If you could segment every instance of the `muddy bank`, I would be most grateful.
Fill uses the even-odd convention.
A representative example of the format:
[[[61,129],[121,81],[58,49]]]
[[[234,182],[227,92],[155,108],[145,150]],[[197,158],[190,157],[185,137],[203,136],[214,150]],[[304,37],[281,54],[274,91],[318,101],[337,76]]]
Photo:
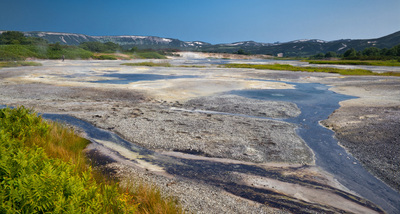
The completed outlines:
[[[399,174],[400,170],[400,140],[400,106],[395,106],[391,107],[343,107],[332,115],[328,120],[324,121],[325,124],[337,133],[336,135],[342,145],[368,168],[372,172],[392,187],[400,191],[400,178]]]
[[[346,94],[359,96],[359,99],[345,101],[341,103],[342,107],[335,111],[327,120],[322,122],[325,126],[335,131],[337,137],[342,145],[352,154],[372,173],[398,191],[400,190],[400,157],[397,155],[400,151],[400,139],[399,135],[400,121],[400,79],[388,77],[386,78],[373,78],[369,77],[359,78],[357,82],[355,77],[349,77],[340,82],[334,82],[337,87],[333,90]]]
[[[392,187],[400,191],[400,158],[398,154],[400,153],[400,135],[398,130],[400,130],[400,106],[377,107],[361,106],[351,106],[347,107],[343,107],[338,110],[327,120],[322,123],[335,131],[337,137],[342,145],[360,161],[370,171]]]

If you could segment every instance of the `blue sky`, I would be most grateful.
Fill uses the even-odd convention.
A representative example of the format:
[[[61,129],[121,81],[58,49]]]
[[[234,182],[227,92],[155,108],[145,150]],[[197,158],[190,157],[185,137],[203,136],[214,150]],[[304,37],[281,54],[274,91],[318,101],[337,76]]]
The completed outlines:
[[[270,43],[279,41],[284,42],[300,39],[320,39],[328,41],[340,39],[363,39],[380,37],[400,30],[400,0],[260,0],[144,0],[140,1],[130,0],[0,0],[0,30],[37,31],[48,31],[78,33],[89,35],[139,35],[175,38],[185,41],[203,41],[215,44],[250,40]]]

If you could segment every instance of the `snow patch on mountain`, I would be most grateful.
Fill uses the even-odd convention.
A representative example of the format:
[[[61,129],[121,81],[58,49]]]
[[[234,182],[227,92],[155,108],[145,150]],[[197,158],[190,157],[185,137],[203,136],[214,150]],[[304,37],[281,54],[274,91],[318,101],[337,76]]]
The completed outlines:
[[[339,48],[338,51],[342,50],[348,47],[346,44],[342,43],[342,47]]]
[[[64,36],[61,36],[61,40],[65,43],[67,43],[64,38]]]

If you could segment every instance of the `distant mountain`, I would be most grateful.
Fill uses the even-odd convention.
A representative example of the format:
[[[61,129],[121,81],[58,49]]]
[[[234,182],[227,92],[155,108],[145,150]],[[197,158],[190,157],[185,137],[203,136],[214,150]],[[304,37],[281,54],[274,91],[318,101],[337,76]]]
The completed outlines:
[[[332,41],[327,41],[312,39],[297,40],[283,43],[262,43],[251,41],[247,41],[223,44],[213,44],[199,41],[187,42],[176,39],[151,36],[91,36],[80,34],[49,32],[24,32],[25,36],[36,37],[40,37],[45,39],[51,43],[57,43],[71,45],[78,45],[83,42],[94,41],[107,42],[111,41],[120,45],[127,49],[135,46],[141,49],[149,49],[147,48],[158,49],[171,48],[176,49],[194,51],[223,52],[232,53],[242,49],[253,54],[263,54],[276,55],[281,53],[285,56],[308,56],[331,51],[342,53],[351,48],[358,50],[362,50],[367,47],[390,48],[396,45],[400,44],[400,31],[383,37],[373,39],[355,40],[347,39]]]
[[[127,49],[131,48],[135,46],[141,49],[146,49],[151,48],[155,49],[174,48],[185,50],[196,50],[202,47],[212,45],[208,43],[198,41],[190,42],[185,42],[177,39],[156,37],[154,36],[91,36],[80,34],[67,33],[49,32],[38,32],[24,32],[25,36],[32,37],[39,37],[45,39],[50,43],[57,43],[71,45],[78,45],[83,42],[95,41],[106,42],[113,42],[118,44]]]
[[[284,56],[308,56],[331,51],[342,53],[351,48],[358,50],[362,50],[368,47],[390,48],[396,45],[400,44],[400,31],[380,38],[372,39],[356,40],[348,39],[332,41],[326,41],[314,39],[308,40],[309,39],[290,41],[292,42],[280,43],[269,43],[245,42],[226,44],[221,44],[203,47],[203,50],[221,52],[233,52],[242,49],[246,52],[249,52],[255,54],[263,54],[276,55],[282,52]]]
[[[42,38],[46,40],[50,43],[55,43],[59,42],[61,44],[74,45],[78,45],[83,42],[93,41],[97,41],[97,39],[96,39],[91,36],[89,36],[81,34],[68,33],[48,32],[39,32],[36,31],[32,32],[24,32],[25,36],[32,37],[38,37]]]
[[[131,48],[135,46],[142,49],[147,48],[159,49],[170,48],[175,48],[187,50],[194,50],[198,49],[202,47],[211,45],[212,44],[198,41],[190,42],[186,42],[176,39],[168,38],[164,38],[152,36],[93,36],[97,41],[104,42],[108,42],[110,41],[118,44],[125,48]]]

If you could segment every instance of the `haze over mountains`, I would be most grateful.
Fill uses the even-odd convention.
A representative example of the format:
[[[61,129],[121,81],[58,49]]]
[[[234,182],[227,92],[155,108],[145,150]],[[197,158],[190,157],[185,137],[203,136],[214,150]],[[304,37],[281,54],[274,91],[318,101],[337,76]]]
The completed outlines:
[[[24,32],[25,35],[31,37],[40,37],[45,39],[51,43],[57,43],[71,45],[78,45],[83,42],[94,41],[107,42],[111,41],[120,45],[124,48],[131,48],[135,46],[141,49],[162,49],[169,48],[190,51],[225,52],[230,53],[235,52],[241,49],[248,53],[257,54],[265,54],[276,55],[281,52],[285,56],[305,56],[314,55],[318,53],[325,53],[331,51],[342,53],[351,48],[358,50],[362,50],[367,47],[390,48],[396,45],[400,44],[400,31],[383,37],[372,39],[347,39],[332,41],[326,41],[315,39],[310,39],[298,40],[282,43],[264,43],[249,41],[221,44],[211,44],[206,42],[198,41],[187,42],[172,38],[165,38],[153,36],[90,36],[81,34],[49,32]]]

